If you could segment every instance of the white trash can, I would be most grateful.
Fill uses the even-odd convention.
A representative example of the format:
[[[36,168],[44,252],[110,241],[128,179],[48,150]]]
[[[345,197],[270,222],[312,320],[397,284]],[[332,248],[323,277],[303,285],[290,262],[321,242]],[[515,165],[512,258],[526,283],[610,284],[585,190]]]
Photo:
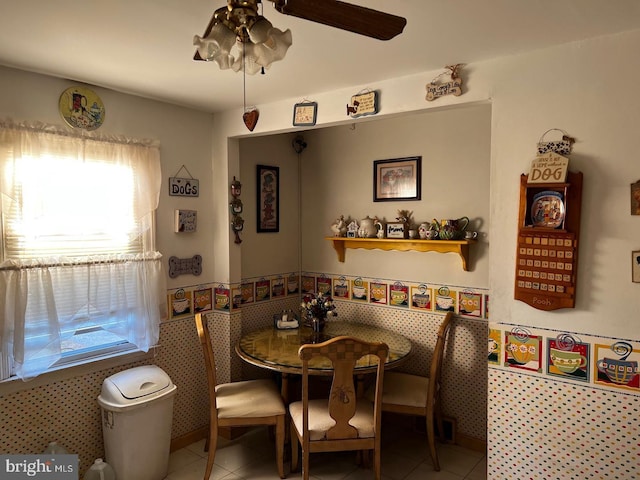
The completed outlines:
[[[97,401],[102,408],[102,424],[106,461],[113,467],[117,480],[162,480],[167,476],[170,446],[174,396],[177,388],[166,373],[157,366],[141,366],[122,371],[105,379]]]

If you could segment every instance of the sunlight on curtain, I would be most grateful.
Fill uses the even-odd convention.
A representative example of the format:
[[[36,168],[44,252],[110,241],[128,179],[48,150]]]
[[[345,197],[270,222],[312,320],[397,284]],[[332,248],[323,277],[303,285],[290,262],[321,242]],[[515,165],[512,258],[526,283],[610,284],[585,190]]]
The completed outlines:
[[[123,138],[84,134],[78,137],[55,127],[0,122],[0,188],[4,239],[0,267],[0,342],[1,361],[13,363],[13,373],[25,379],[40,374],[61,358],[63,341],[81,329],[99,327],[145,351],[158,342],[160,319],[166,316],[166,285],[160,254],[155,251],[154,216],[158,204],[161,179],[159,150],[156,145]]]

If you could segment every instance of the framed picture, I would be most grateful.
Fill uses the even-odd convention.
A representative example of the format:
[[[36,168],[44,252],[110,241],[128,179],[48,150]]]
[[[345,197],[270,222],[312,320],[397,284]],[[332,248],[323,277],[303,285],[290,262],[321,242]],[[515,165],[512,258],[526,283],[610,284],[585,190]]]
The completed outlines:
[[[294,105],[293,119],[293,126],[312,126],[316,124],[317,112],[317,102],[307,102],[303,103],[299,103]]]
[[[421,156],[396,159],[382,160],[374,161],[373,184],[373,202],[387,201],[408,200],[421,200]]]
[[[640,251],[633,251],[632,254],[632,281],[635,283],[640,283]]]
[[[640,180],[631,185],[631,215],[640,215]]]
[[[193,210],[175,210],[175,226],[174,231],[177,233],[186,232],[190,233],[196,231],[197,227],[197,211]]]
[[[257,221],[257,233],[272,232],[279,232],[279,167],[259,165],[257,165]]]
[[[386,226],[386,237],[389,238],[404,239],[408,238],[408,231],[405,224],[401,222],[389,222]]]

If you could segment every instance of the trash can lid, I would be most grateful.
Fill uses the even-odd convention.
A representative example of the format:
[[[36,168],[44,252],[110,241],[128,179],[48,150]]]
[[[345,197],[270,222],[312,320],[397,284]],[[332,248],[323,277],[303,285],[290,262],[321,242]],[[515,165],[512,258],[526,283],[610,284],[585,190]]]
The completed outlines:
[[[175,387],[169,377],[161,368],[152,365],[148,366],[135,367],[115,374],[106,378],[103,382],[101,393],[98,399],[99,403],[103,406],[122,406],[140,403],[142,401],[147,401],[164,395],[175,390]]]

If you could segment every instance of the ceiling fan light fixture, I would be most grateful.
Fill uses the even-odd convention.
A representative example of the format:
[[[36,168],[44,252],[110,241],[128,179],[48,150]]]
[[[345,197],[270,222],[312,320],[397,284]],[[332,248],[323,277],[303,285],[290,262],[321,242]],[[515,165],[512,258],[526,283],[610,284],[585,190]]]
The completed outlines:
[[[222,70],[231,68],[235,72],[242,70],[253,75],[264,68],[268,68],[272,63],[283,59],[292,43],[292,36],[290,30],[282,31],[274,27],[270,21],[258,14],[257,9],[258,0],[228,0],[228,7],[221,8],[216,11],[204,37],[196,35],[193,40],[197,48],[197,54],[195,58],[216,62]]]
[[[201,58],[207,61],[216,61],[221,69],[229,69],[229,54],[236,41],[236,34],[223,23],[217,23],[206,37],[195,36],[193,41]]]
[[[250,39],[252,43],[257,44],[266,42],[270,39],[271,31],[274,28],[271,22],[264,17],[260,15],[250,28],[248,28],[249,39]]]

